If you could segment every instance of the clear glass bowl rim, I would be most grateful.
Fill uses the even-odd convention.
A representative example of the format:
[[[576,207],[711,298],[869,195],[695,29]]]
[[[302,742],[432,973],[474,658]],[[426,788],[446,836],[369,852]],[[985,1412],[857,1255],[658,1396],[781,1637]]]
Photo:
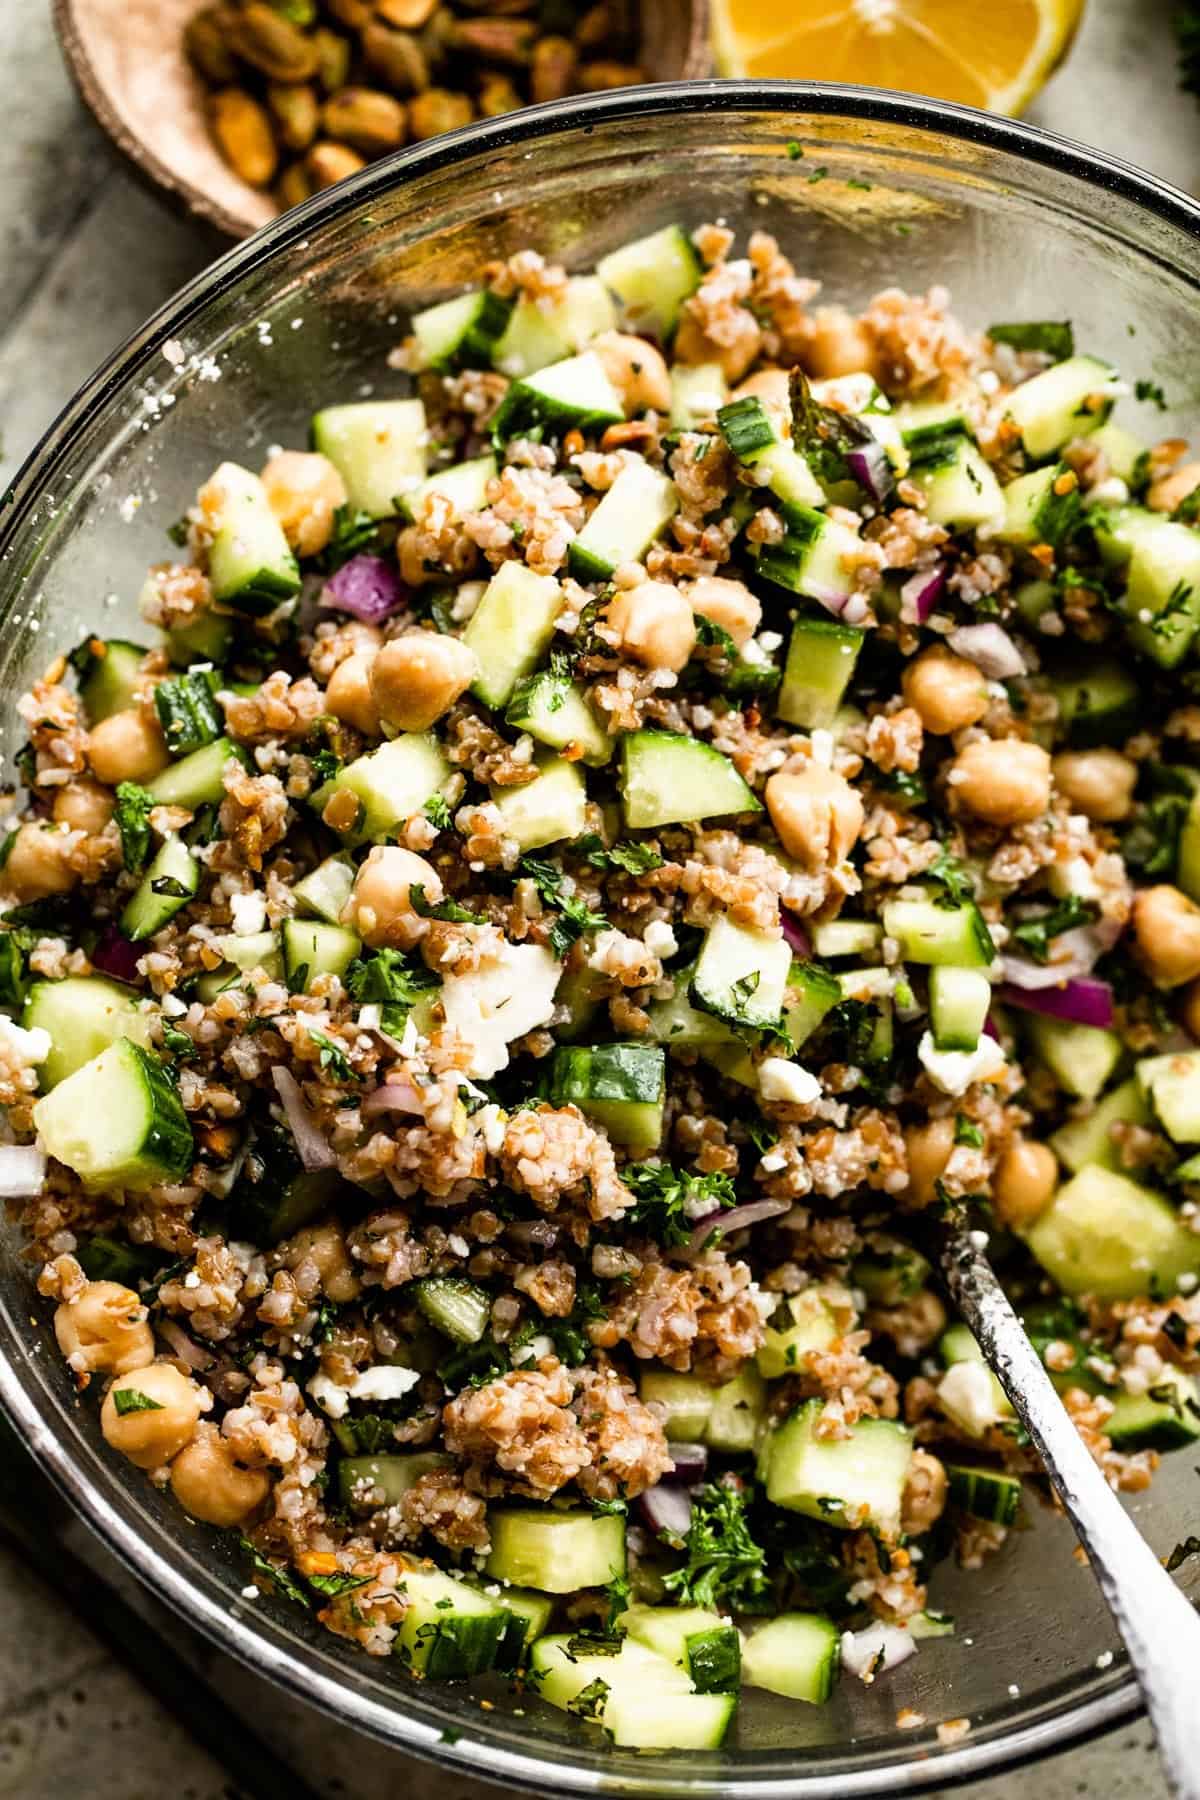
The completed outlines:
[[[1117,157],[1032,125],[947,102],[893,91],[806,81],[706,80],[656,84],[565,99],[477,123],[394,153],[296,208],[226,252],[162,306],[95,371],[49,426],[0,500],[0,564],[97,408],[124,390],[153,355],[213,301],[326,226],[404,182],[443,170],[483,151],[535,144],[563,130],[598,129],[677,114],[798,113],[928,131],[1063,173],[1150,213],[1200,242],[1200,204],[1182,190]],[[528,1792],[737,1794],[740,1800],[829,1800],[831,1778],[840,1797],[923,1791],[1006,1769],[1084,1740],[1138,1714],[1142,1698],[1128,1670],[1100,1694],[974,1744],[969,1738],[929,1759],[830,1775],[804,1773],[801,1761],[784,1777],[725,1765],[712,1781],[654,1783],[651,1762],[644,1780],[625,1778],[488,1743],[439,1741],[423,1724],[317,1671],[197,1590],[160,1550],[142,1540],[80,1467],[22,1383],[18,1367],[0,1353],[0,1404],[45,1475],[131,1573],[219,1648],[307,1703],[397,1748]]]

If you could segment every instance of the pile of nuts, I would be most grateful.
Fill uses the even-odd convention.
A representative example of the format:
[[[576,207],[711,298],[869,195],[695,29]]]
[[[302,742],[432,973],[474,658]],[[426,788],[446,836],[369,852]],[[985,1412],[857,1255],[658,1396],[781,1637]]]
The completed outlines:
[[[627,86],[646,79],[636,62],[635,0],[604,0],[579,6],[568,0],[371,0],[219,0],[196,13],[185,28],[185,46],[191,62],[209,88],[208,113],[213,137],[226,161],[250,186],[272,189],[281,207],[288,208],[399,146],[523,106],[578,92]]]

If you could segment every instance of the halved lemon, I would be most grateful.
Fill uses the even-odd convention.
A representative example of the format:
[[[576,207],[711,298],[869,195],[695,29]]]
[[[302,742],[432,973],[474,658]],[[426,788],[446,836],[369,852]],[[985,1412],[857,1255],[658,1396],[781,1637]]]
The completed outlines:
[[[714,0],[714,51],[721,74],[763,78],[802,78],[905,90],[1008,114],[1018,113],[1040,89],[1069,46],[1083,9],[1083,0],[1003,0],[991,5],[975,0],[786,0]]]

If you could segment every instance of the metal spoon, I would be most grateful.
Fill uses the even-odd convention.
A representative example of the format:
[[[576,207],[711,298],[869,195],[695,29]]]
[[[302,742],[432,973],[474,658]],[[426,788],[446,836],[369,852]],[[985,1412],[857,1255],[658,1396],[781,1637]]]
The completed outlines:
[[[1090,1565],[1123,1639],[1154,1730],[1170,1793],[1182,1800],[1200,1800],[1200,1617],[1145,1541],[1085,1447],[984,1253],[986,1235],[954,1220],[943,1226],[938,1249],[942,1278],[1041,1457],[1045,1470],[1089,1557]]]

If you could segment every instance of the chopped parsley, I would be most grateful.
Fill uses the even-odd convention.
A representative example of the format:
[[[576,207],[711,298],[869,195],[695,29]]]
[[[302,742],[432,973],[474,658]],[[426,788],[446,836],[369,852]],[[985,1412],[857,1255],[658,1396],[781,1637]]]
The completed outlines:
[[[794,161],[802,159],[804,155],[804,150],[800,143],[794,139],[790,139],[786,145],[786,152],[789,159]]]
[[[943,892],[936,897],[936,904],[947,907],[958,907],[974,900],[974,881],[970,872],[960,860],[943,847],[934,862],[925,872],[927,878],[939,884]]]
[[[162,1046],[173,1057],[186,1060],[196,1054],[197,1046],[190,1035],[164,1018],[161,1027]]]
[[[691,1522],[683,1547],[687,1560],[682,1567],[666,1575],[663,1584],[676,1605],[752,1612],[767,1592],[766,1552],[751,1534],[746,1514],[750,1490],[730,1481],[707,1483],[693,1499]]]
[[[956,1145],[964,1145],[974,1148],[983,1148],[985,1141],[984,1134],[979,1126],[962,1114],[957,1114],[955,1120],[955,1128],[954,1141]]]
[[[331,575],[353,556],[375,549],[379,543],[380,533],[379,522],[366,512],[346,504],[338,507],[334,513],[333,528],[329,542],[320,559],[321,572]]]
[[[340,1572],[323,1575],[305,1576],[307,1586],[317,1594],[326,1598],[333,1599],[366,1585],[374,1578],[370,1575],[358,1575]]]
[[[381,1029],[391,1036],[399,1036],[403,1031],[412,1006],[422,994],[440,985],[440,978],[422,963],[395,949],[385,948],[352,963],[346,973],[345,984],[352,998],[364,1004],[380,1004]]]
[[[336,1043],[323,1033],[316,1030],[309,1030],[309,1038],[320,1048],[319,1065],[322,1071],[328,1071],[338,1081],[347,1082],[362,1079],[351,1065],[343,1047]]]
[[[1148,876],[1171,874],[1175,870],[1180,834],[1191,804],[1190,795],[1179,792],[1165,792],[1156,796],[1144,806],[1136,819],[1122,835],[1120,849],[1126,864]]]
[[[865,443],[875,444],[875,440],[870,428],[854,415],[840,412],[817,403],[808,378],[801,368],[795,366],[789,375],[789,396],[792,414],[792,441],[820,482],[834,484],[854,479],[846,460],[848,453]]]
[[[1165,1566],[1168,1573],[1173,1573],[1191,1557],[1195,1555],[1200,1555],[1200,1537],[1192,1535],[1174,1546],[1166,1560]]]
[[[1090,923],[1098,916],[1098,908],[1076,895],[1069,895],[1055,906],[1034,918],[1024,920],[1012,927],[1011,935],[1033,959],[1040,963],[1049,962],[1051,943],[1061,934],[1078,926]]]
[[[1017,323],[996,324],[987,327],[987,336],[995,343],[1003,343],[1019,351],[1035,351],[1048,355],[1055,363],[1074,356],[1074,337],[1071,321],[1028,321]]]
[[[601,1678],[597,1677],[578,1692],[568,1703],[566,1710],[579,1718],[597,1723],[601,1718],[609,1696],[610,1690],[609,1684]]]
[[[116,1412],[119,1418],[131,1414],[156,1410],[163,1410],[162,1404],[140,1390],[130,1387],[113,1389],[113,1399]]]
[[[1193,589],[1190,584],[1180,579],[1171,590],[1164,605],[1151,622],[1150,631],[1156,637],[1172,637],[1180,620],[1180,615],[1189,612]]]
[[[423,810],[426,817],[438,831],[449,831],[452,827],[452,817],[449,805],[444,796],[436,794],[425,802]]]
[[[619,870],[632,875],[639,875],[663,866],[664,858],[658,850],[650,845],[632,841],[619,842],[609,847],[604,846],[598,834],[593,833],[576,840],[572,848],[576,853],[583,854],[591,867],[606,871]]]
[[[342,759],[331,749],[326,746],[311,752],[309,756],[313,771],[314,781],[317,786],[323,786],[336,779],[343,766]]]
[[[519,873],[533,881],[544,904],[557,910],[559,915],[550,926],[549,939],[551,950],[560,960],[564,959],[574,944],[586,933],[606,928],[608,921],[606,916],[591,910],[581,897],[566,894],[563,889],[564,877],[562,870],[547,859],[524,855],[519,862]]]
[[[635,1195],[635,1205],[628,1217],[630,1222],[644,1229],[663,1246],[679,1246],[689,1241],[697,1219],[706,1212],[733,1207],[738,1201],[731,1176],[720,1172],[697,1174],[677,1168],[667,1162],[645,1161],[628,1165],[622,1172],[622,1178]]]
[[[480,925],[486,922],[483,916],[474,912],[452,899],[446,899],[433,904],[426,899],[424,884],[416,883],[410,887],[409,896],[411,907],[419,916],[445,922],[466,923]]]
[[[1135,396],[1140,401],[1152,403],[1160,411],[1168,411],[1168,404],[1163,388],[1159,384],[1147,379],[1138,379],[1135,383]]]
[[[117,785],[115,816],[121,843],[123,866],[129,873],[139,873],[144,866],[148,855],[150,839],[149,816],[155,802],[148,790],[136,783],[127,781]]]

